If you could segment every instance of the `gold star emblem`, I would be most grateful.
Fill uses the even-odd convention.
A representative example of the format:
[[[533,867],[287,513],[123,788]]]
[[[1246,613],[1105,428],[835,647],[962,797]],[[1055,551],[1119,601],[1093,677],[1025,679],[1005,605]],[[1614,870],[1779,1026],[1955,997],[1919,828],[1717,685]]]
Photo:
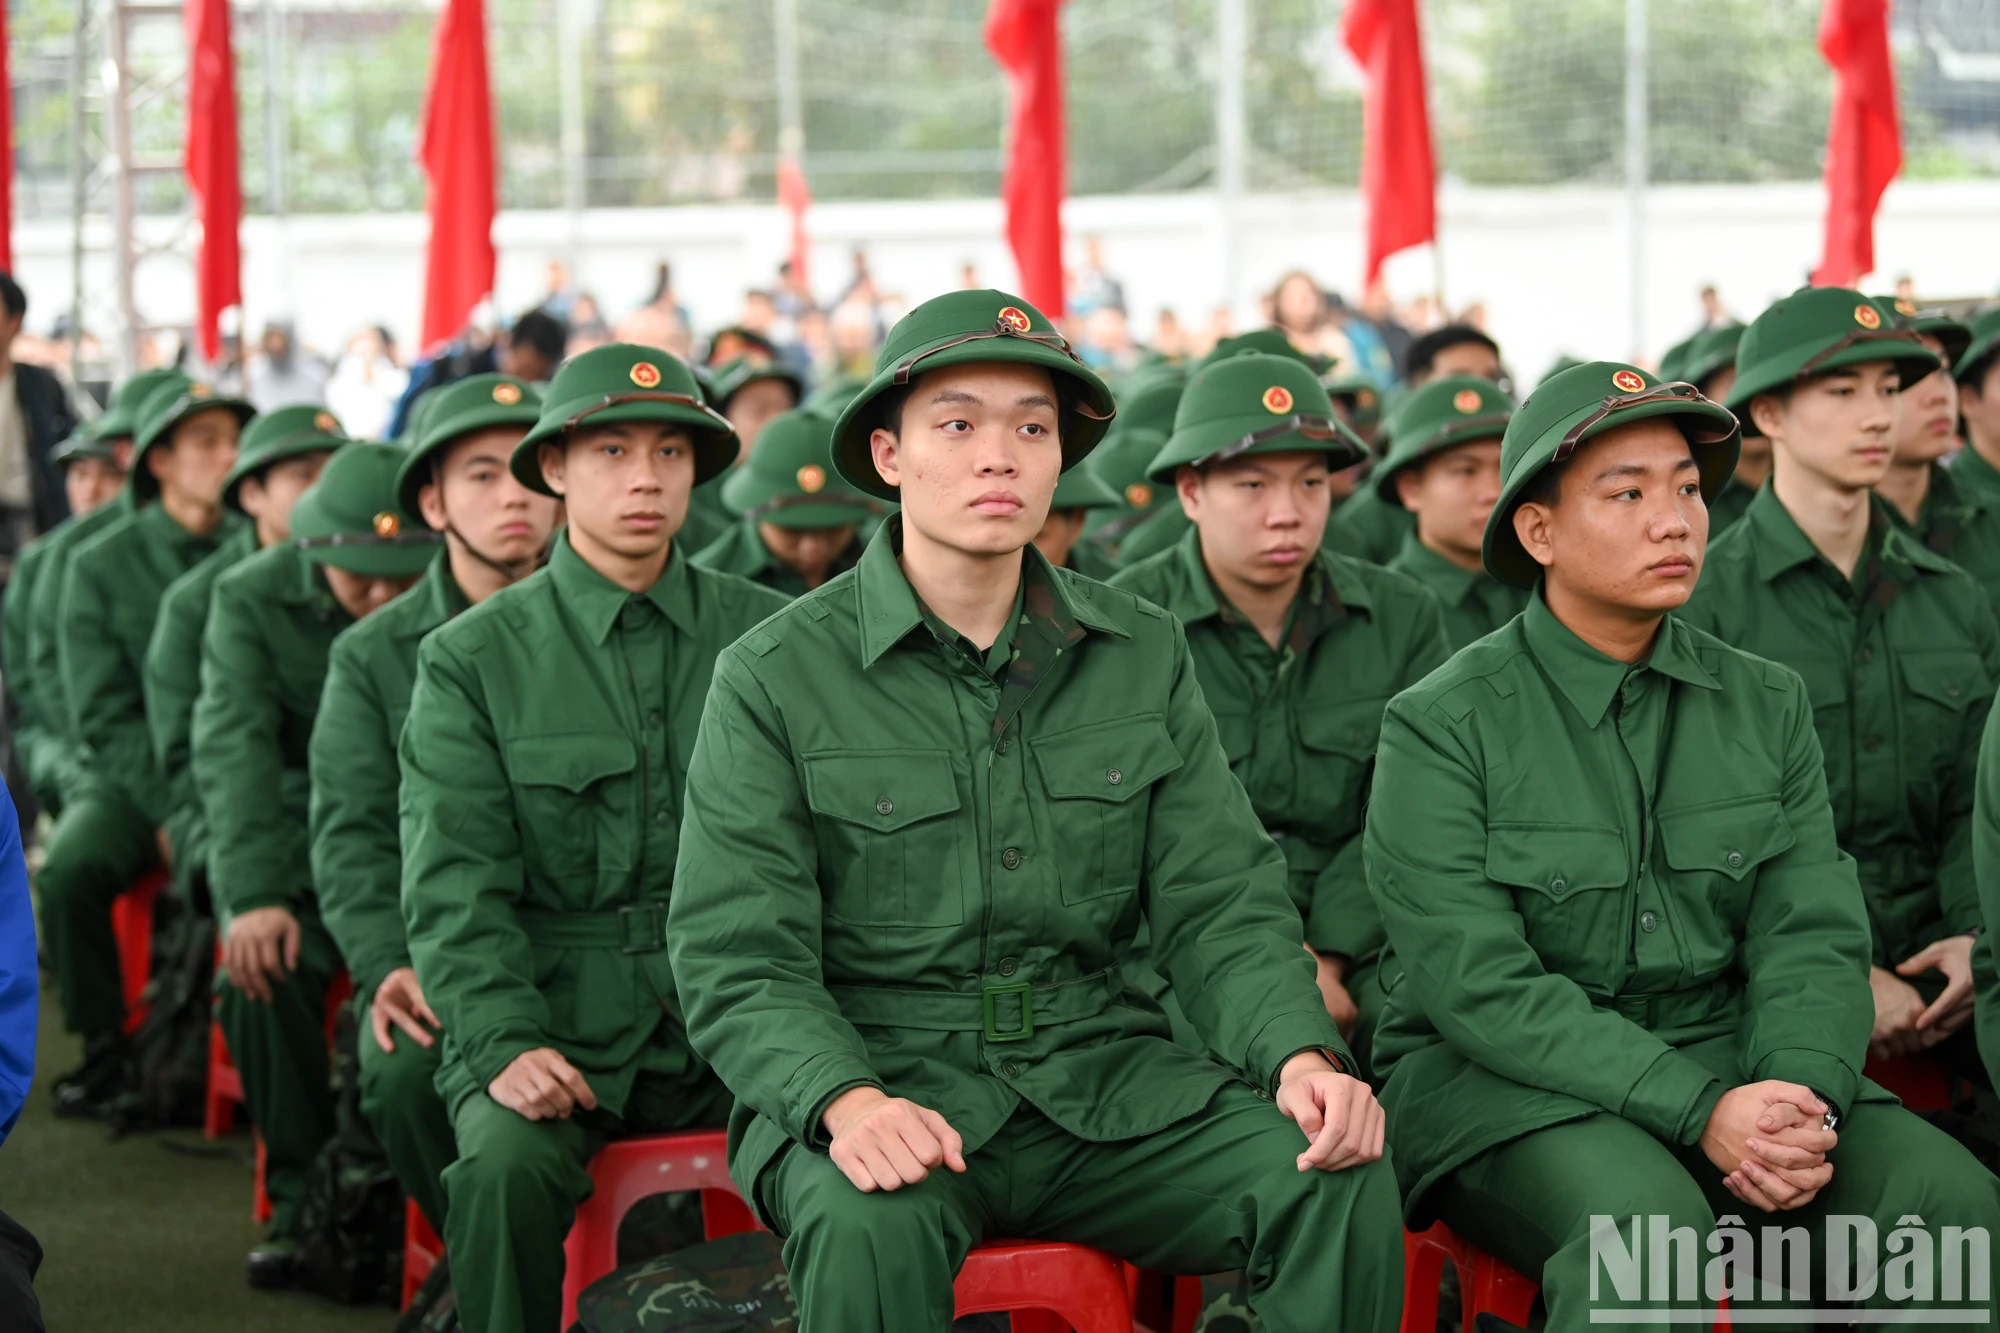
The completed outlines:
[[[324,433],[332,433],[338,429],[338,423],[330,413],[320,411],[313,419],[314,428]]]
[[[188,386],[187,393],[190,398],[205,398],[212,395],[213,390],[208,384],[201,382],[194,382]]]
[[[659,367],[649,362],[640,361],[632,366],[629,373],[631,381],[642,389],[652,389],[660,384],[662,377]]]
[[[1881,323],[1881,315],[1877,308],[1869,304],[1857,305],[1854,311],[1854,318],[1857,324],[1869,330],[1875,330],[1879,328]]]
[[[1906,317],[1915,316],[1918,312],[1918,307],[1916,302],[1908,298],[1898,297],[1895,302],[1895,307],[1899,314]]]
[[[1032,328],[1031,318],[1023,311],[1016,307],[1008,306],[1001,309],[998,313],[997,320],[1017,333],[1025,334]]]
[[[400,530],[401,520],[395,513],[384,511],[375,515],[372,524],[375,534],[381,538],[388,539],[397,536]]]
[[[1266,410],[1274,414],[1282,415],[1292,410],[1294,403],[1294,397],[1288,389],[1280,385],[1275,385],[1268,388],[1263,395],[1261,401]]]
[[[1476,412],[1481,405],[1481,397],[1476,390],[1468,388],[1459,391],[1454,395],[1453,406],[1459,413],[1468,415]]]
[[[1125,501],[1132,509],[1143,509],[1149,507],[1153,498],[1151,488],[1143,483],[1133,483],[1126,488],[1124,494]]]
[[[1644,377],[1631,370],[1620,370],[1613,375],[1612,382],[1616,388],[1625,393],[1638,393],[1646,387]]]
[[[1363,389],[1356,393],[1355,400],[1357,407],[1364,410],[1372,410],[1376,404],[1376,394],[1371,390]]]
[[[504,406],[510,406],[518,404],[522,398],[521,389],[516,385],[511,383],[503,382],[493,386],[491,397],[494,402]]]
[[[798,485],[806,494],[815,494],[824,489],[827,479],[824,469],[814,464],[808,464],[798,469],[796,479]]]

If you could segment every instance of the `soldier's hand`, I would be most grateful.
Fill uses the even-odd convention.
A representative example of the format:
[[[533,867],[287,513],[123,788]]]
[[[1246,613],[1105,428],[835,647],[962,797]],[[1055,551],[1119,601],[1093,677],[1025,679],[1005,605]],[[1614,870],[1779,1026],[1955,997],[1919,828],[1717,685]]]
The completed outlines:
[[[1725,1186],[1740,1200],[1763,1211],[1772,1212],[1804,1206],[1831,1179],[1832,1167],[1825,1157],[1837,1143],[1837,1136],[1822,1126],[1827,1107],[1810,1089],[1798,1084],[1771,1080],[1728,1089],[1713,1109],[1699,1142],[1706,1156],[1724,1175]]]
[[[1293,1057],[1282,1071],[1275,1101],[1280,1111],[1296,1122],[1311,1142],[1297,1160],[1297,1169],[1335,1171],[1378,1160],[1384,1151],[1385,1115],[1366,1082],[1337,1072],[1320,1054],[1309,1052]]]
[[[1875,1017],[1868,1053],[1875,1058],[1888,1058],[1915,1053],[1924,1049],[1923,1035],[1916,1026],[1926,1007],[1919,991],[1895,974],[1879,967],[1871,967],[1869,980],[1874,1003]]]
[[[1342,960],[1334,956],[1318,952],[1308,945],[1307,950],[1314,958],[1317,972],[1316,980],[1328,1011],[1345,1038],[1351,1038],[1359,1018],[1358,1007],[1344,985],[1344,965]]]
[[[921,1182],[940,1164],[960,1174],[966,1170],[962,1138],[939,1113],[903,1098],[891,1098],[879,1088],[864,1085],[838,1095],[821,1116],[831,1139],[830,1157],[856,1187],[864,1192],[889,1191]]]
[[[1971,1019],[1974,1011],[1974,986],[1972,956],[1975,940],[1961,933],[1933,943],[1898,965],[1895,970],[1899,977],[1909,978],[1934,969],[1946,978],[1946,989],[1915,1020],[1913,1028],[1924,1036],[1923,1045],[1927,1047],[1945,1039]]]
[[[431,1048],[437,1040],[429,1029],[442,1027],[441,1021],[427,1005],[412,966],[394,969],[383,979],[371,1001],[370,1022],[375,1041],[384,1053],[394,1053],[393,1028],[399,1028],[424,1048]]]
[[[270,1002],[275,984],[297,969],[302,936],[299,922],[287,907],[273,907],[251,909],[231,919],[223,944],[223,964],[231,984],[253,1001]]]
[[[576,1107],[594,1111],[598,1100],[581,1073],[553,1048],[538,1048],[519,1055],[488,1085],[487,1092],[493,1100],[531,1120],[567,1118]]]

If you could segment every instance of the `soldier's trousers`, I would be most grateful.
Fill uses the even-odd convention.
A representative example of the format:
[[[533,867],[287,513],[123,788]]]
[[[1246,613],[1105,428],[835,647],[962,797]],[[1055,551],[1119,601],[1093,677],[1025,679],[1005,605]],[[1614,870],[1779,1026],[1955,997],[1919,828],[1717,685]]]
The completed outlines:
[[[88,1039],[115,1034],[124,1024],[125,1008],[111,913],[112,901],[159,863],[154,828],[147,818],[125,795],[105,787],[78,793],[56,824],[36,886],[40,901],[43,938],[59,988],[66,1029]]]
[[[437,1043],[427,1049],[398,1028],[390,1028],[396,1050],[385,1053],[377,1043],[369,1024],[367,997],[357,996],[360,1104],[401,1184],[441,1236],[446,1228],[446,1201],[442,1175],[458,1155],[450,1117],[435,1082],[442,1057],[442,1035],[437,1033]]]
[[[1888,1237],[1903,1218],[1918,1218],[1936,1240],[1944,1227],[1985,1227],[1987,1236],[2000,1236],[2000,1182],[1955,1141],[1897,1104],[1867,1103],[1855,1105],[1839,1125],[1832,1180],[1808,1206],[1772,1215],[1736,1200],[1698,1146],[1669,1146],[1624,1118],[1605,1114],[1536,1131],[1483,1153],[1441,1181],[1432,1195],[1438,1216],[1464,1238],[1541,1283],[1549,1333],[1592,1329],[1594,1265],[1600,1323],[1613,1309],[1714,1309],[1701,1285],[1714,1252],[1707,1246],[1719,1216],[1740,1219],[1761,1243],[1764,1228],[1804,1228],[1810,1245],[1811,1302],[1824,1305],[1827,1276],[1827,1217],[1863,1215],[1872,1219],[1881,1238],[1875,1251],[1882,1263],[1892,1260]],[[1591,1252],[1591,1218],[1614,1218],[1629,1250],[1633,1216],[1645,1218],[1647,1247],[1663,1229],[1691,1228],[1692,1293],[1667,1280],[1655,1300],[1652,1273],[1642,1271],[1645,1299],[1623,1302]],[[1755,1257],[1759,1277],[1778,1259],[1772,1246]],[[1889,1283],[1883,1281],[1868,1306],[1888,1306]],[[1973,1265],[1984,1271],[1989,1261],[1983,1253]],[[1783,1302],[1761,1303],[1767,1309],[1782,1310]],[[1932,1291],[1945,1291],[1934,1273]]]
[[[1245,1086],[1231,1084],[1197,1115],[1142,1138],[1113,1142],[1082,1141],[1024,1103],[992,1139],[967,1156],[967,1173],[936,1169],[917,1186],[863,1193],[826,1156],[793,1146],[765,1171],[758,1187],[763,1210],[785,1236],[784,1257],[801,1309],[801,1333],[945,1333],[953,1318],[952,1280],[968,1251],[987,1237],[1031,1237],[1092,1245],[1148,1268],[1189,1275],[1242,1270],[1264,1333],[1384,1333],[1397,1327],[1402,1305],[1402,1235],[1396,1184],[1389,1159],[1337,1173],[1297,1170],[1296,1157],[1306,1144],[1299,1128]]]
[[[217,1015],[242,1082],[246,1107],[265,1143],[266,1189],[273,1205],[272,1236],[291,1237],[309,1167],[336,1127],[329,1068],[326,1001],[329,988],[344,964],[313,906],[302,903],[293,907],[302,928],[298,970],[275,983],[270,1001],[252,1000],[223,977],[217,977]]]
[[[461,1097],[452,1115],[459,1157],[443,1174],[448,1204],[445,1235],[461,1320],[467,1333],[560,1333],[563,1246],[578,1205],[592,1193],[587,1163],[598,1148],[614,1137],[722,1126],[734,1102],[718,1079],[704,1069],[696,1079],[640,1074],[621,1116],[583,1112],[566,1119],[532,1121],[492,1100],[483,1089]],[[447,1085],[456,1070],[446,1068]]]

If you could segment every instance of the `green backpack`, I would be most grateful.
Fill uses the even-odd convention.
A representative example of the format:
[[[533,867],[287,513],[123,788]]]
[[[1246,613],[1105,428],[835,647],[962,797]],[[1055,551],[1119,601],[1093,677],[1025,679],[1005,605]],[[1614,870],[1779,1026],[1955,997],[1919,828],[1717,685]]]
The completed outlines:
[[[751,1231],[708,1242],[616,1270],[588,1286],[578,1298],[576,1333],[758,1333],[797,1333],[798,1313],[780,1255],[780,1240],[769,1232]]]

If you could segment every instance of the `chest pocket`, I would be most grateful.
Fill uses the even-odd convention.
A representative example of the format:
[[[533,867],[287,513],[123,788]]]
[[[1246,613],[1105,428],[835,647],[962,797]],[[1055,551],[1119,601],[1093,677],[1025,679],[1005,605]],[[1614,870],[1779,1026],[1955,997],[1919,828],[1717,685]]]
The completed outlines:
[[[1248,712],[1213,710],[1218,732],[1218,739],[1232,768],[1249,755],[1254,748],[1255,738],[1255,716]]]
[[[1675,888],[1696,906],[1707,906],[1730,927],[1732,938],[1740,938],[1746,921],[1751,889],[1758,867],[1794,845],[1796,838],[1779,797],[1774,795],[1659,813],[1658,824],[1663,856],[1675,873]]]
[[[1617,829],[1603,826],[1540,823],[1490,825],[1485,858],[1488,878],[1512,889],[1527,939],[1549,971],[1563,973],[1584,984],[1606,985],[1625,957],[1624,924],[1629,894],[1622,891],[1631,879],[1623,836]]]
[[[1301,709],[1296,717],[1302,750],[1301,805],[1317,813],[1312,821],[1323,828],[1327,837],[1336,841],[1356,834],[1361,828],[1365,801],[1387,697],[1342,704],[1338,707]]]
[[[814,812],[827,914],[840,921],[860,926],[943,927],[960,925],[964,920],[965,862],[970,857],[972,832],[957,815],[962,805],[951,759],[946,751],[905,749],[806,755],[803,760],[807,803]]]
[[[1135,892],[1140,880],[1151,785],[1183,764],[1160,715],[1148,714],[1089,726],[1033,741],[1033,752],[1046,795],[1051,841],[1049,851],[1057,865],[1064,902],[1069,905]]]
[[[596,868],[603,852],[630,842],[633,795],[628,779],[637,767],[637,751],[629,738],[618,732],[590,731],[521,736],[506,740],[504,750],[528,866],[562,876]]]
[[[1969,704],[1984,695],[1989,683],[1980,657],[1970,652],[1900,652],[1897,659],[1905,692],[1902,711],[1903,733],[1903,767],[1911,776],[1924,775],[1928,781],[1941,781],[1952,772],[1969,727],[1975,730],[1984,722],[1984,714],[1969,722],[1965,714]]]

